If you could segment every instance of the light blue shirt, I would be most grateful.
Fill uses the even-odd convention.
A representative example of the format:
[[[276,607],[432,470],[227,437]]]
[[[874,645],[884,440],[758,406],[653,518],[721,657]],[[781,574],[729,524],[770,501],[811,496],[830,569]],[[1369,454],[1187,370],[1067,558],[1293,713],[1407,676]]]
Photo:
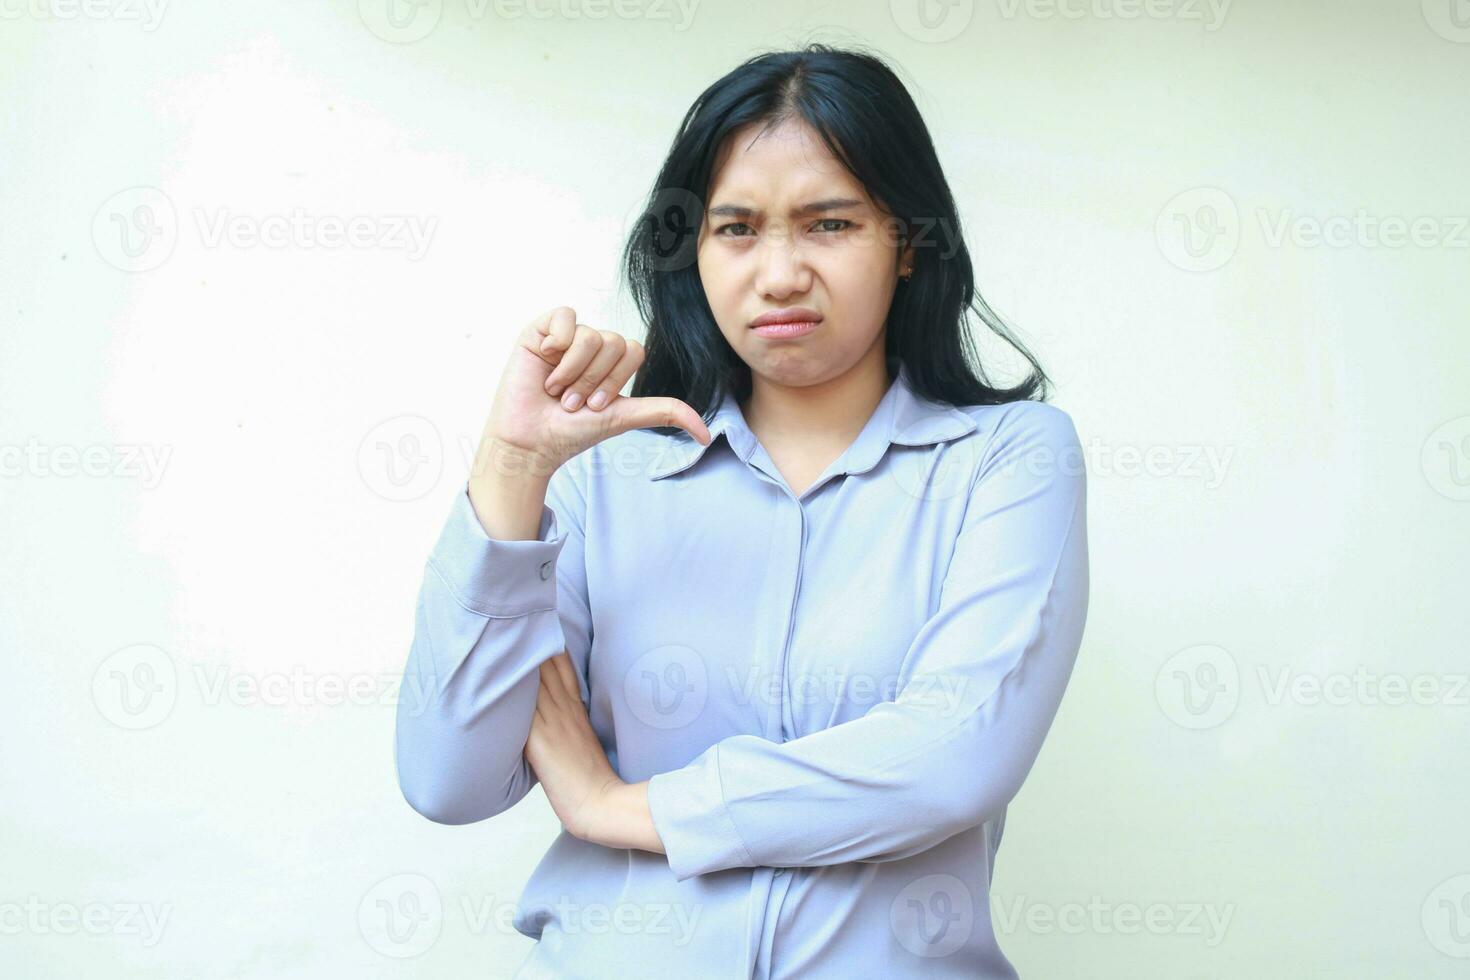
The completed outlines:
[[[711,445],[648,428],[621,433],[580,454],[552,474],[537,540],[490,540],[461,489],[425,568],[406,678],[430,697],[398,705],[396,756],[400,786],[412,808],[434,821],[456,825],[490,818],[519,802],[537,781],[522,754],[537,700],[540,662],[565,649],[577,669],[592,726],[623,781],[648,781],[649,809],[668,854],[601,847],[561,832],[524,887],[512,924],[536,943],[515,977],[851,980],[855,977],[1016,978],[992,931],[988,889],[1009,803],[1021,787],[1059,706],[1080,645],[1088,601],[1085,478],[1080,442],[1069,414],[1044,402],[954,408],[919,398],[901,371],[853,443],[801,494],[794,494],[729,394],[710,423]]]

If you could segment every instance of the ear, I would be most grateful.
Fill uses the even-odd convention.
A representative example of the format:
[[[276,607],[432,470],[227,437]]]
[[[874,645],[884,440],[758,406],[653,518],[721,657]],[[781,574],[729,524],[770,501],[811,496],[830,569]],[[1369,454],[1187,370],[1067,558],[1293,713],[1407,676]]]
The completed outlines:
[[[899,257],[896,270],[901,276],[905,269],[911,270],[914,266],[915,246],[909,245],[903,251]]]

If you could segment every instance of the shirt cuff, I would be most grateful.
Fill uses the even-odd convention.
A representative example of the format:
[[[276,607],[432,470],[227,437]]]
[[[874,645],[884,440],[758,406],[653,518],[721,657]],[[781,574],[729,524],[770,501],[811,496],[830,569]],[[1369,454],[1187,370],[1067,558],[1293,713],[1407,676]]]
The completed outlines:
[[[495,618],[521,617],[537,611],[556,609],[557,591],[555,565],[569,532],[559,532],[555,512],[543,503],[537,540],[502,540],[489,538],[476,515],[466,487],[458,493],[428,561],[461,605],[480,615]]]
[[[651,775],[647,789],[650,815],[664,847],[668,862],[678,882],[696,875],[733,867],[756,867],[725,806],[719,771],[719,747],[717,743],[682,769]]]

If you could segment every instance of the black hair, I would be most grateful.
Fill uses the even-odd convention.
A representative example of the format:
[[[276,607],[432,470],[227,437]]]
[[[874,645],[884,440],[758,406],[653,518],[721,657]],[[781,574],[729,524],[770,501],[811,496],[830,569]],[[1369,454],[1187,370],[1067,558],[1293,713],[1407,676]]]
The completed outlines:
[[[709,86],[687,111],[638,222],[628,238],[621,264],[646,331],[645,360],[635,375],[631,396],[672,396],[687,402],[708,423],[727,389],[741,402],[751,393],[751,372],[722,335],[709,307],[697,267],[697,242],[714,168],[725,138],[746,125],[764,123],[761,133],[796,117],[813,127],[833,155],[895,219],[897,247],[915,246],[911,279],[898,282],[886,323],[885,356],[892,375],[903,365],[916,393],[953,407],[1047,398],[1050,382],[1034,356],[1013,335],[977,291],[954,200],[922,116],[901,81],[881,58],[863,51],[813,43],[797,50],[764,53],[750,58]],[[971,310],[1031,365],[1031,374],[1012,388],[992,386],[969,335],[966,313]],[[676,427],[654,427],[654,432],[675,433]]]

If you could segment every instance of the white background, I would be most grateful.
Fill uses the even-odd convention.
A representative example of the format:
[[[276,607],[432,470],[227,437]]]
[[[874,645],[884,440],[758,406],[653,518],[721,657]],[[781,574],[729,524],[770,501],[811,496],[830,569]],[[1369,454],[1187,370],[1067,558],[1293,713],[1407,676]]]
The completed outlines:
[[[928,28],[910,3],[734,2],[552,7],[547,17],[455,0],[387,13],[386,3],[0,2],[0,717],[0,972],[12,977],[507,977],[530,944],[508,927],[510,905],[558,826],[539,789],[513,811],[477,826],[438,827],[410,811],[394,782],[392,696],[407,653],[422,563],[463,479],[512,335],[538,312],[569,303],[583,322],[642,336],[619,282],[618,253],[686,107],[705,86],[752,53],[817,40],[871,44],[898,63],[924,114],[957,197],[982,292],[1041,357],[1088,450],[1092,594],[1086,638],[1068,695],[1037,766],[1011,810],[993,891],[1000,942],[1025,978],[1456,978],[1470,968],[1470,711],[1465,594],[1470,575],[1470,213],[1464,97],[1470,77],[1470,12],[1439,2],[1166,2],[1133,11],[1117,0],[933,4]],[[428,903],[412,940],[384,938],[385,909],[413,912],[408,895]],[[357,218],[370,240],[337,245],[319,222]],[[309,230],[268,244],[249,237],[296,215]],[[416,245],[393,228],[401,218],[426,233]],[[1417,239],[1380,231],[1421,218]]]

